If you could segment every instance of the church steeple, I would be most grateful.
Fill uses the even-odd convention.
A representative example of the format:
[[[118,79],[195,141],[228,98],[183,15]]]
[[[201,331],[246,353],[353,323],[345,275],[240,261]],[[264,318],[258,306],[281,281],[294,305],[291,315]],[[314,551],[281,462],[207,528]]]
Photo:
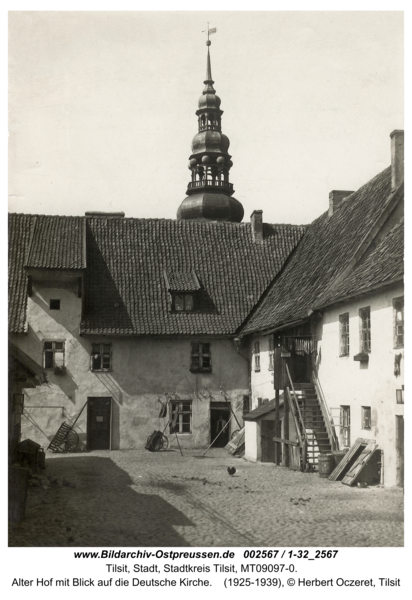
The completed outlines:
[[[177,219],[201,219],[238,222],[242,220],[244,212],[242,204],[232,197],[234,192],[233,185],[229,181],[229,171],[233,164],[228,152],[230,141],[221,131],[221,119],[223,112],[220,108],[221,101],[214,88],[211,70],[210,47],[211,43],[209,38],[206,43],[207,47],[207,57],[205,87],[198,103],[196,114],[198,118],[198,132],[194,137],[192,143],[192,153],[189,159],[189,168],[191,172],[191,180],[188,185],[187,196],[179,207],[177,214]],[[208,35],[214,30],[208,30]]]

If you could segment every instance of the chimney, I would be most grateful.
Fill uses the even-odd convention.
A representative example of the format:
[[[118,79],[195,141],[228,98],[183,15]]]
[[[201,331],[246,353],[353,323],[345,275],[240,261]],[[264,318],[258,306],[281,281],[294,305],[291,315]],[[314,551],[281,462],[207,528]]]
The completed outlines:
[[[334,214],[341,203],[344,199],[353,193],[353,191],[333,190],[329,194],[329,205],[328,216],[330,217]]]
[[[404,180],[404,130],[395,130],[390,134],[391,140],[391,171],[392,191],[395,191]]]
[[[251,215],[251,224],[253,240],[255,242],[263,242],[263,210],[255,210]]]

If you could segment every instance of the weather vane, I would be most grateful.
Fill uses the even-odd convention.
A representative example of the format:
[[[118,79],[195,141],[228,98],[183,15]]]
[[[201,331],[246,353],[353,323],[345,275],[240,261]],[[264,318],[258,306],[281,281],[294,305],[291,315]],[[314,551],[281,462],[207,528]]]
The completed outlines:
[[[209,35],[217,32],[217,28],[209,28],[209,22],[206,24],[208,25],[207,30],[202,31],[206,33],[207,33],[207,40],[206,45],[209,46],[210,46],[211,42],[209,40]]]

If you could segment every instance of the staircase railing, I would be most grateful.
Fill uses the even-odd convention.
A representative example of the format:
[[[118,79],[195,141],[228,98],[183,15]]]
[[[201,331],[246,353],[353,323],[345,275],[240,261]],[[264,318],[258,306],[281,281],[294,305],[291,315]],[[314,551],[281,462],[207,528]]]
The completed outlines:
[[[334,428],[332,424],[332,418],[328,408],[322,388],[319,381],[316,376],[314,372],[312,372],[313,381],[318,398],[322,414],[326,427],[331,447],[333,451],[339,449],[339,442]]]
[[[302,449],[302,463],[305,468],[307,461],[307,451],[308,447],[305,424],[300,410],[299,404],[291,377],[289,369],[287,364],[285,364],[287,374],[292,392],[291,394],[289,389],[288,392],[288,396],[292,401],[292,412],[294,417],[296,430]],[[296,414],[298,418],[296,420]]]
[[[300,428],[296,414],[297,412],[290,390],[290,389],[287,385],[286,390],[287,394],[289,403],[291,407],[291,411],[294,422],[297,435],[300,446],[303,446],[303,441]]]

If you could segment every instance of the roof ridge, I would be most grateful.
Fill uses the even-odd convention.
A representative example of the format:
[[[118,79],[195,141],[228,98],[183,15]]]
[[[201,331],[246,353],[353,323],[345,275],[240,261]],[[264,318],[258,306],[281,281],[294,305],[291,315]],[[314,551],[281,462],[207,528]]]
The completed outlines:
[[[188,227],[194,224],[201,226],[239,227],[251,227],[251,221],[245,221],[238,223],[222,221],[204,220],[182,220],[170,218],[150,217],[114,217],[96,216],[74,215],[57,215],[41,213],[24,213],[8,212],[9,216],[43,217],[47,218],[72,219],[107,221],[107,220],[114,221],[117,219],[122,222],[130,221],[145,222],[158,222],[177,223],[184,227]],[[311,224],[279,223],[268,222],[264,221],[263,225],[274,227],[308,228]]]
[[[85,218],[84,216],[80,215],[53,215],[41,213],[26,213],[8,212],[9,217],[10,216],[18,216],[39,217],[59,218],[74,219]]]

